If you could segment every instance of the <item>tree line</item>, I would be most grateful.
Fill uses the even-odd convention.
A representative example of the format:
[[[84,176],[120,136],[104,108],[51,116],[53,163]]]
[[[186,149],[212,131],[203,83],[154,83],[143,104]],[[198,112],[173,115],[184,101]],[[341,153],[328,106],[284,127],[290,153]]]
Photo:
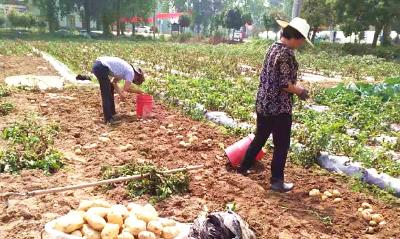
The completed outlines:
[[[302,15],[311,24],[312,30],[312,40],[314,40],[316,32],[318,32],[322,27],[334,29],[338,29],[344,32],[345,36],[357,35],[359,39],[363,39],[365,30],[374,29],[375,31],[372,45],[376,46],[379,37],[382,31],[382,44],[386,45],[390,44],[390,32],[393,30],[400,33],[400,0],[312,0],[303,0]]]

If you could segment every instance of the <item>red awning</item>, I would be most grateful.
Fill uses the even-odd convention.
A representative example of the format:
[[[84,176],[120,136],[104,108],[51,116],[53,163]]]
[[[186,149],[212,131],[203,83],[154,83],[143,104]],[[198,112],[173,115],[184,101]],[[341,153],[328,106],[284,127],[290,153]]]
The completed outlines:
[[[177,13],[157,13],[156,15],[156,19],[166,19],[177,18],[181,16],[182,15],[189,15],[192,13],[190,12],[179,12]],[[129,18],[125,17],[120,18],[120,22],[124,22],[126,23],[128,22],[133,23],[137,23],[144,22],[144,19],[141,17],[134,16]],[[145,19],[147,23],[153,23],[153,17],[148,17],[150,18]]]
[[[180,17],[180,16],[185,14],[186,13],[181,13],[177,12],[179,13],[158,13],[156,16],[157,19],[165,19],[176,18]]]
[[[134,16],[133,18],[132,16],[129,20],[130,23],[136,23],[143,22],[143,18]]]

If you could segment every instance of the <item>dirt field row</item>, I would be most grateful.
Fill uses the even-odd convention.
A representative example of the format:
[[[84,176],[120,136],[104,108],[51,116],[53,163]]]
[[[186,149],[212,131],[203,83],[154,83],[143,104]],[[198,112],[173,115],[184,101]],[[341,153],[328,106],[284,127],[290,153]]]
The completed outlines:
[[[61,132],[56,141],[56,145],[66,156],[66,166],[60,171],[50,176],[36,170],[23,171],[20,175],[0,174],[0,192],[19,192],[93,181],[101,177],[100,169],[102,165],[120,165],[134,161],[148,161],[164,167],[173,168],[190,165],[204,164],[206,169],[191,173],[190,193],[173,197],[155,205],[163,216],[172,217],[183,222],[192,222],[206,206],[210,211],[223,210],[227,202],[236,202],[239,214],[247,220],[260,238],[400,238],[400,213],[399,208],[382,203],[368,196],[350,191],[345,179],[317,169],[306,169],[289,163],[286,173],[287,179],[296,183],[295,191],[285,194],[277,194],[268,190],[270,155],[264,158],[258,168],[258,173],[248,177],[241,176],[226,166],[226,159],[220,143],[228,146],[239,138],[222,134],[218,128],[205,122],[194,121],[159,103],[154,106],[155,118],[145,121],[138,121],[133,114],[135,103],[131,102],[118,106],[117,111],[123,118],[123,123],[119,127],[111,128],[102,123],[99,91],[95,89],[69,88],[61,92],[45,93],[37,93],[25,91],[16,91],[7,99],[17,106],[16,111],[2,119],[0,125],[2,129],[28,112],[37,112],[45,120],[58,122],[61,127]],[[126,195],[125,188],[121,186],[106,192],[99,188],[93,188],[24,199],[14,198],[0,203],[0,239],[40,238],[40,234],[46,222],[76,207],[81,199],[100,197],[114,202],[125,203],[133,200]],[[0,57],[0,80],[3,81],[6,76],[21,74],[53,75],[57,73],[40,58],[30,57]],[[377,234],[368,236],[364,233],[367,225],[357,214],[357,210],[364,201],[370,202],[387,219],[388,225]],[[308,193],[313,187],[321,190],[338,189],[344,194],[342,203],[334,204],[330,201],[323,202],[309,197]],[[196,132],[199,139],[191,148],[180,148],[177,135],[185,136],[190,132]],[[78,156],[74,154],[73,147],[77,145],[85,146],[96,142],[99,147],[84,150],[84,155]],[[120,152],[119,145],[131,143],[135,149],[125,152]],[[107,134],[111,141],[105,143],[98,140],[101,134]],[[169,132],[160,126],[169,127],[173,132]],[[211,144],[202,142],[211,138]],[[142,197],[139,201],[146,201]]]

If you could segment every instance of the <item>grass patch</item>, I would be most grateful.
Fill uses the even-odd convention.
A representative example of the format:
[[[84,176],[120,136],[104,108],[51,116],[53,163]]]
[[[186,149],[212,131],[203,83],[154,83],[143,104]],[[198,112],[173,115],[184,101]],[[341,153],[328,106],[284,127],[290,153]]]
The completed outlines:
[[[8,87],[4,85],[0,85],[0,97],[7,97],[11,95],[11,91]]]
[[[7,115],[12,112],[15,108],[14,104],[7,102],[5,102],[0,104],[0,115],[4,116]]]
[[[134,198],[145,195],[149,195],[152,202],[160,201],[169,197],[175,194],[180,194],[188,191],[189,183],[189,178],[187,172],[180,172],[172,174],[163,174],[164,168],[157,168],[154,164],[146,163],[141,164],[137,163],[133,163],[119,167],[103,166],[102,171],[103,179],[109,179],[134,175],[140,175],[149,173],[150,175],[142,179],[129,181],[126,186],[129,195]]]
[[[391,204],[395,204],[398,202],[398,198],[392,195],[392,193],[390,189],[386,190],[384,190],[375,185],[367,184],[361,181],[360,179],[356,178],[346,177],[346,178],[351,186],[351,188],[353,191],[367,194],[371,195],[380,200],[386,203]]]
[[[52,124],[47,124],[43,125],[39,123],[37,119],[33,117],[27,117],[23,120],[15,123],[2,131],[2,137],[7,143],[7,147],[0,152],[0,173],[8,172],[9,173],[17,173],[24,169],[41,169],[48,173],[53,173],[60,169],[63,165],[62,160],[62,153],[53,148],[54,138],[58,133],[59,129],[58,125]]]

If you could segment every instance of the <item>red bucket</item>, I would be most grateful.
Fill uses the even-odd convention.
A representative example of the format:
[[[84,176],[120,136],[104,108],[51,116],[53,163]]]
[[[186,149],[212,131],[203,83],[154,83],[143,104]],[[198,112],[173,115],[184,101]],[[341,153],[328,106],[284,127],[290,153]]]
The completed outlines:
[[[230,146],[225,149],[225,152],[232,166],[235,167],[239,166],[241,162],[244,157],[247,150],[249,146],[255,137],[254,134],[251,134],[247,137],[242,139],[234,144]],[[263,150],[261,150],[258,154],[256,158],[257,161],[261,160],[264,156],[265,154]]]
[[[138,94],[136,97],[136,114],[137,118],[145,118],[150,117],[152,112],[153,106],[153,97],[150,95]]]

